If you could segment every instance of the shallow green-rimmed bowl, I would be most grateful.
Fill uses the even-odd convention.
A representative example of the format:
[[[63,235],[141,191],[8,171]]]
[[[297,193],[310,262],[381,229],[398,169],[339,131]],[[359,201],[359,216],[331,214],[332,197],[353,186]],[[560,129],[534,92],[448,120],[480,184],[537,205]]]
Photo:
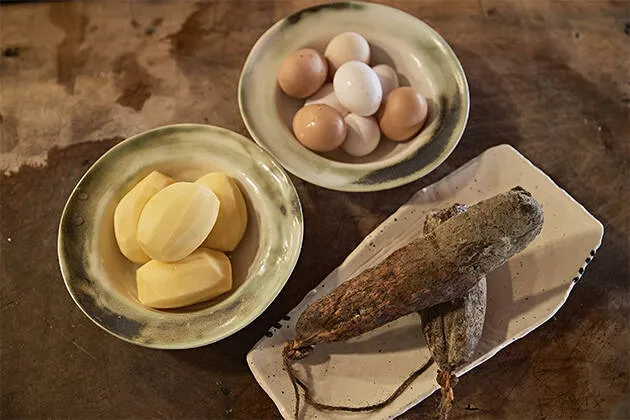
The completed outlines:
[[[297,12],[273,25],[255,44],[246,61],[240,78],[238,98],[241,115],[252,137],[288,170],[304,180],[326,188],[345,191],[374,191],[392,188],[411,182],[429,173],[442,163],[455,148],[465,129],[469,111],[469,91],[464,71],[456,56],[444,39],[424,22],[399,10],[378,4],[357,2],[345,2],[315,6]],[[297,49],[309,47],[323,52],[327,42],[336,35],[346,31],[354,31],[362,34],[370,43],[372,55],[371,64],[390,64],[398,71],[402,84],[412,86],[427,98],[430,106],[429,119],[424,129],[409,142],[397,143],[383,139],[375,152],[363,158],[353,158],[339,151],[326,154],[318,154],[303,147],[293,136],[290,128],[292,118],[303,102],[290,98],[280,91],[276,79],[280,65],[286,56]]]
[[[265,310],[286,283],[298,259],[303,237],[303,220],[299,199],[292,183],[282,168],[265,152],[253,142],[231,131],[207,125],[182,124],[163,127],[142,133],[125,140],[108,151],[86,172],[73,191],[62,214],[58,239],[58,257],[65,284],[75,302],[90,319],[108,332],[126,341],[148,347],[167,349],[193,348],[215,342],[232,334],[246,326]],[[115,207],[124,194],[152,170],[158,170],[179,180],[191,181],[210,171],[221,171],[235,179],[245,197],[248,209],[248,228],[242,241],[234,252],[229,255],[232,262],[234,287],[231,292],[210,301],[177,310],[162,311],[145,307],[138,301],[135,282],[135,266],[119,252],[114,236],[113,215]]]

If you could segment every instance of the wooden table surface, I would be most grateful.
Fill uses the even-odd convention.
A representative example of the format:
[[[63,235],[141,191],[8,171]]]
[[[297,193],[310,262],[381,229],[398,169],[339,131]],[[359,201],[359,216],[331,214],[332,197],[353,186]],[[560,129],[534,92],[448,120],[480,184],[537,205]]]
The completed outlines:
[[[268,310],[244,330],[216,344],[189,351],[160,351],[141,348],[115,339],[91,323],[73,303],[63,284],[56,258],[57,227],[63,205],[82,173],[105,151],[126,136],[159,125],[180,122],[211,123],[248,135],[238,112],[236,93],[239,71],[252,44],[276,20],[314,1],[229,1],[224,2],[120,1],[3,4],[0,8],[0,48],[1,206],[1,416],[27,418],[278,418],[276,407],[251,376],[244,357],[260,336],[352,251],[361,239],[419,189],[443,177],[490,146],[505,143],[515,146],[605,224],[603,247],[556,317],[462,378],[452,418],[630,418],[629,367],[630,123],[630,1],[391,1],[387,3],[422,18],[445,37],[459,57],[468,76],[472,99],[470,121],[461,142],[451,157],[432,174],[403,188],[377,193],[351,194],[323,190],[293,177],[303,203],[306,224],[303,251],[294,275]],[[403,416],[407,419],[429,418],[436,406],[435,394]]]

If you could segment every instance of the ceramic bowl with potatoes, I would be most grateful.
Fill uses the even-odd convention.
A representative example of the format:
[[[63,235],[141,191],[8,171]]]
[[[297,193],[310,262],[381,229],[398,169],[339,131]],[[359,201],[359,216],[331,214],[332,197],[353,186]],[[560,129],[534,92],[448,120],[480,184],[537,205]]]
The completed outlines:
[[[326,188],[345,191],[377,191],[404,185],[429,173],[444,161],[458,144],[466,125],[469,111],[469,93],[465,74],[456,56],[445,40],[424,22],[397,9],[371,3],[345,2],[320,5],[301,10],[276,23],[254,45],[244,65],[239,85],[239,104],[242,117],[252,137],[290,172],[307,181]]]
[[[213,126],[183,124],[160,128],[139,134],[122,142],[105,153],[84,175],[69,198],[61,218],[58,243],[59,262],[68,291],[85,314],[105,330],[126,341],[149,347],[171,349],[196,347],[217,341],[243,328],[264,311],[286,283],[298,259],[303,232],[301,207],[295,189],[283,169],[256,144],[233,132]]]

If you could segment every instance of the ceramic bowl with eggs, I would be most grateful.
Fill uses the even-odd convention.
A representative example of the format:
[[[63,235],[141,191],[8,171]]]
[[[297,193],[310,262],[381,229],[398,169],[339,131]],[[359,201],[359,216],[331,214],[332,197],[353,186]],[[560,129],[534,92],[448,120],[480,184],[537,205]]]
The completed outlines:
[[[320,5],[301,10],[274,24],[256,43],[250,52],[241,74],[238,97],[241,114],[247,128],[254,140],[277,159],[288,171],[309,182],[330,189],[346,191],[374,191],[392,188],[411,182],[431,172],[447,158],[459,142],[467,122],[469,110],[469,90],[463,69],[456,56],[445,40],[424,22],[397,9],[372,3],[346,2]]]
[[[154,129],[129,138],[106,152],[85,174],[72,192],[61,217],[58,240],[58,257],[66,287],[79,308],[94,322],[108,332],[128,342],[152,348],[178,349],[202,346],[229,336],[247,325],[265,310],[278,294],[290,276],[299,256],[303,234],[303,222],[299,198],[287,174],[272,157],[253,142],[229,130],[206,125],[180,124]]]

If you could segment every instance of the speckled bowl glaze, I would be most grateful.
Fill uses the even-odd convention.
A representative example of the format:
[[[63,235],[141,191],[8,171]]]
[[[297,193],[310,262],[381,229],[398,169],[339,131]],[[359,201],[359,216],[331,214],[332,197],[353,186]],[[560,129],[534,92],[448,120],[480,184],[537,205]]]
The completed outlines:
[[[240,78],[238,99],[242,117],[252,137],[289,171],[307,181],[326,188],[345,191],[374,191],[392,188],[411,182],[431,172],[447,158],[459,142],[467,122],[469,111],[469,91],[464,71],[456,56],[444,39],[424,22],[399,10],[378,4],[357,2],[345,2],[314,6],[295,13],[273,25],[255,44],[246,61]],[[327,42],[336,35],[346,31],[354,31],[363,35],[370,43],[372,55],[371,64],[389,64],[398,71],[402,85],[411,85],[428,99],[430,109],[427,123],[422,131],[410,141],[398,143],[383,139],[375,152],[362,158],[351,157],[340,151],[320,155],[303,147],[294,137],[291,130],[291,119],[303,101],[288,97],[279,89],[276,79],[280,65],[286,56],[297,49],[309,47],[323,52]]]
[[[108,332],[126,341],[148,347],[167,349],[193,348],[215,342],[232,334],[249,324],[274,300],[290,276],[299,256],[303,235],[303,220],[299,199],[293,185],[282,168],[253,142],[229,130],[205,125],[184,124],[163,127],[139,134],[124,141],[105,153],[86,173],[72,192],[61,218],[58,240],[58,257],[65,284],[75,302],[91,320]],[[152,170],[158,170],[179,180],[192,181],[210,171],[222,171],[237,181],[245,197],[248,209],[248,227],[244,238],[235,251],[229,254],[233,267],[233,291],[210,301],[177,310],[155,310],[144,306],[138,301],[135,280],[135,265],[126,259],[118,250],[113,231],[113,215],[115,207],[124,194]]]

